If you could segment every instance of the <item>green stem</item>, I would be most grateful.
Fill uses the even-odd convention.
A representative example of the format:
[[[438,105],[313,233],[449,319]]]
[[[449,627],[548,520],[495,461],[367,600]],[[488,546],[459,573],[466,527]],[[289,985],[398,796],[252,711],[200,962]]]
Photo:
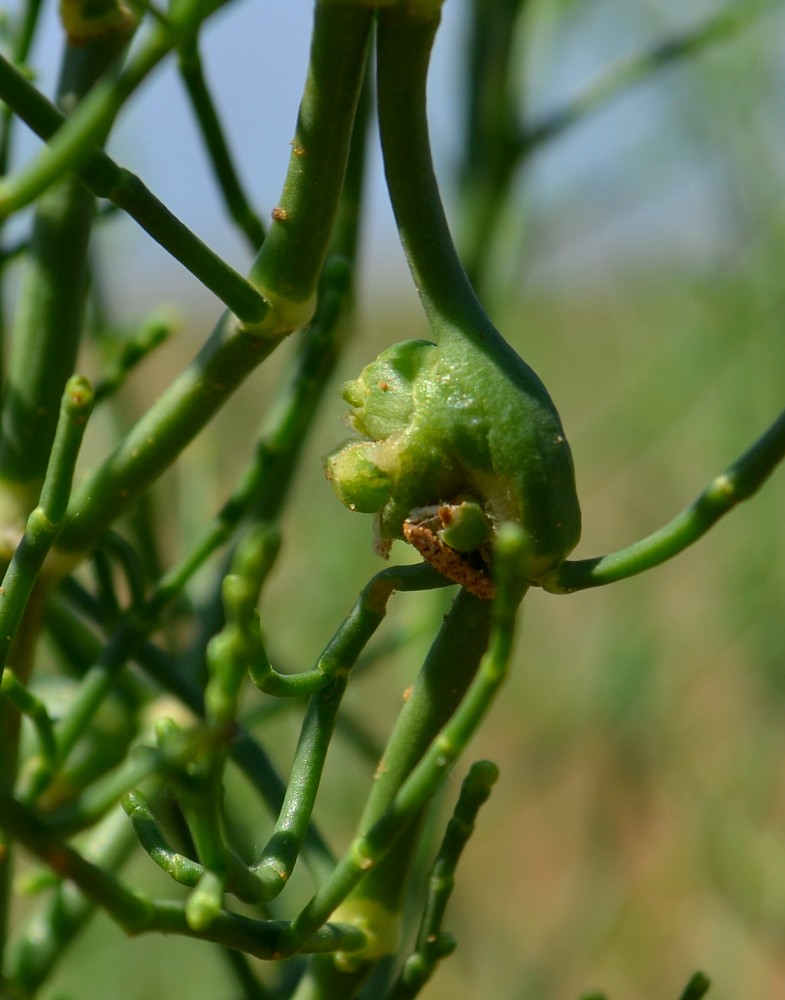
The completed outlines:
[[[44,564],[44,560],[61,529],[71,488],[76,460],[93,402],[92,391],[85,379],[76,376],[69,380],[62,398],[61,408],[39,504],[29,516],[24,534],[0,585],[0,677],[4,667],[31,594]]]
[[[68,524],[61,539],[61,548],[70,552],[69,561],[77,561],[101,533],[168,467],[246,376],[292,331],[311,319],[316,288],[338,206],[359,94],[363,80],[371,11],[323,1],[317,5],[312,50],[312,58],[281,207],[287,218],[279,218],[265,241],[251,273],[251,282],[261,289],[272,306],[263,323],[251,331],[229,316],[224,318],[196,358],[75,495]]]
[[[131,822],[140,844],[151,859],[177,883],[192,889],[197,888],[207,873],[204,866],[172,848],[160,829],[144,796],[137,790],[132,790],[123,797],[122,805]],[[226,890],[245,902],[258,904],[263,900],[262,885],[238,858],[232,856],[227,858],[228,864],[225,879]]]
[[[0,790],[0,821],[6,832],[60,876],[73,882],[90,902],[102,909],[130,935],[153,932],[177,934],[236,948],[256,957],[269,960],[281,957],[280,941],[290,925],[283,921],[261,921],[222,911],[207,928],[196,930],[188,924],[184,906],[168,901],[153,902],[125,885],[108,870],[89,861],[72,847],[53,838],[41,818],[4,791]],[[303,949],[308,952],[354,951],[365,946],[365,935],[355,927],[331,924],[320,928]]]
[[[456,252],[442,205],[432,163],[425,103],[426,84],[432,46],[440,20],[440,3],[429,3],[414,11],[399,5],[380,10],[377,34],[377,67],[379,120],[387,184],[401,239],[417,289],[432,325],[441,335],[467,337],[484,346],[489,352],[510,350],[490,322],[475,295]]]
[[[190,888],[194,888],[205,873],[202,865],[172,848],[161,831],[146,800],[138,790],[131,790],[122,800],[123,808],[130,820],[135,834],[144,850],[157,866],[163,870],[173,881]]]
[[[251,207],[241,183],[231,155],[223,127],[206,82],[198,46],[198,37],[194,36],[179,46],[179,69],[201,132],[219,188],[230,216],[245,236],[252,250],[257,253],[265,237],[265,232],[261,220]]]
[[[455,949],[455,941],[442,930],[446,908],[454,887],[455,871],[463,851],[473,831],[478,811],[488,799],[499,774],[497,766],[487,760],[474,763],[462,785],[460,795],[428,880],[428,890],[421,923],[414,952],[407,960],[396,983],[385,1000],[411,1000],[418,995],[434,973],[438,963]]]
[[[161,689],[173,694],[198,716],[203,717],[205,712],[203,691],[191,682],[165,653],[145,640],[145,628],[139,625],[137,635],[123,631],[129,627],[127,622],[121,622],[114,634],[105,653],[102,645],[90,631],[84,630],[58,602],[50,600],[50,617],[55,613],[59,632],[66,640],[78,630],[81,663],[97,662],[108,655],[111,649],[124,650]],[[287,788],[262,747],[244,727],[238,727],[229,748],[229,755],[272,811],[277,814],[281,807]],[[322,881],[334,867],[334,858],[321,835],[311,823],[306,836],[303,851],[304,861],[317,882]],[[95,676],[91,682],[102,690],[107,681],[102,679],[102,670],[95,668]],[[95,608],[82,602],[82,607],[90,614],[95,614]],[[88,692],[87,699],[94,700],[95,695]]]
[[[165,607],[180,595],[188,581],[213,553],[230,538],[242,520],[252,512],[260,521],[275,521],[281,511],[298,458],[339,352],[341,324],[348,303],[350,271],[342,260],[336,258],[327,261],[316,314],[304,336],[291,377],[285,383],[271,407],[252,457],[241,474],[238,484],[219,511],[179,562],[162,577],[148,601],[145,616],[155,620]]]
[[[525,542],[519,528],[506,524],[498,535],[496,554],[497,598],[490,604],[461,591],[418,680],[419,694],[416,690],[408,700],[384,757],[359,832],[331,875],[283,935],[281,945],[286,955],[295,952],[335,912],[344,920],[354,921],[372,935],[367,948],[358,961],[366,967],[393,949],[397,938],[396,911],[404,878],[400,867],[386,864],[398,839],[409,829],[446,778],[447,774],[476,731],[505,678],[511,653],[516,613],[526,587],[520,570]],[[328,969],[321,962],[315,975],[327,977],[324,998],[353,995],[336,990],[342,976],[348,974],[354,982],[359,966],[352,961]],[[440,701],[459,705],[440,729],[431,727],[442,713]],[[492,627],[486,653],[475,658],[478,631],[487,635],[488,618]],[[418,761],[401,734],[407,730],[419,747],[428,746]],[[386,777],[385,765],[398,771],[393,780]],[[380,794],[376,789],[380,781],[385,786]]]
[[[71,183],[77,184],[79,190],[108,200],[131,217],[160,245],[185,267],[241,320],[251,324],[262,322],[268,308],[263,297],[251,284],[210,249],[158,200],[135,174],[119,166],[104,152],[90,146],[80,161],[73,165],[75,177]],[[69,120],[8,62],[0,56],[0,97],[11,105],[14,111],[42,139],[52,142]]]
[[[309,825],[337,715],[350,673],[360,654],[385,617],[390,596],[395,592],[416,592],[450,584],[447,580],[426,564],[407,567],[392,567],[377,574],[363,590],[350,614],[323,652],[313,673],[322,678],[322,689],[311,698],[302,727],[282,808],[273,833],[253,869],[265,884],[265,898],[272,899],[281,892],[292,872]]]
[[[356,112],[367,65],[366,55],[373,16],[372,9],[328,0],[321,0],[316,5],[310,67],[298,116],[288,173],[279,204],[273,212],[273,223],[250,275],[251,281],[282,310],[311,318],[319,274],[334,226],[348,159]]]
[[[648,536],[625,548],[601,557],[564,562],[545,576],[542,581],[543,588],[554,593],[567,593],[611,583],[633,576],[666,562],[693,544],[711,529],[718,520],[741,502],[748,499],[758,491],[785,456],[785,410],[767,431],[743,454],[722,473],[714,478],[692,504],[670,522]]]
[[[243,472],[236,488],[186,556],[160,582],[149,602],[150,613],[179,593],[189,578],[217,547],[227,541],[242,519],[249,516],[258,521],[276,523],[283,509],[305,440],[346,339],[347,319],[352,299],[353,266],[356,254],[364,178],[365,151],[370,109],[369,80],[365,78],[351,141],[345,181],[331,246],[331,254],[324,266],[320,280],[316,312],[298,347],[291,376],[271,405],[253,456]],[[193,645],[193,658],[202,663],[205,642],[220,626],[223,620],[219,594],[215,593],[202,620],[202,634]]]
[[[187,0],[181,6],[176,20],[157,18],[149,34],[123,72],[114,80],[104,79],[81,104],[52,140],[46,151],[32,164],[0,183],[0,218],[6,217],[33,201],[67,172],[79,166],[92,153],[92,146],[108,131],[118,112],[137,88],[180,40],[197,31],[200,24],[220,7],[221,3],[214,0]]]
[[[171,385],[98,468],[75,493],[60,545],[66,565],[79,561],[99,536],[178,456],[187,443],[194,438],[252,370],[266,358],[279,343],[279,338],[263,338],[242,328],[231,316],[226,316],[192,363]]]
[[[15,489],[34,497],[41,484],[57,422],[56,400],[60,399],[66,379],[72,374],[84,323],[87,275],[86,253],[95,209],[94,200],[75,177],[67,177],[45,194],[37,204],[31,245],[26,261],[14,324],[9,376],[4,399],[0,440],[0,481],[13,482]],[[58,88],[58,102],[67,108],[87,99],[116,59],[120,46],[130,36],[127,32],[111,38],[96,38],[79,45],[66,45]]]

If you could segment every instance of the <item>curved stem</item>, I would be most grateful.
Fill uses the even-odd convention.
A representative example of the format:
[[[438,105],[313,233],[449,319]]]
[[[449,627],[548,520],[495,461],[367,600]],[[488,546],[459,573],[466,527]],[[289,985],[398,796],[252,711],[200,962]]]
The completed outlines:
[[[392,567],[377,574],[363,590],[348,617],[324,650],[314,671],[309,673],[321,678],[322,689],[311,698],[298,741],[286,795],[274,831],[253,869],[265,883],[266,898],[271,899],[282,891],[299,855],[310,820],[337,715],[352,667],[385,616],[389,599],[394,592],[415,592],[450,585],[449,581],[425,563],[414,566]]]
[[[282,936],[281,947],[288,954],[295,952],[333,913],[374,930],[373,945],[360,959],[360,965],[371,963],[393,950],[397,932],[395,921],[404,877],[399,863],[387,865],[396,844],[416,820],[426,803],[431,799],[478,728],[505,677],[509,665],[517,610],[526,588],[521,569],[524,542],[521,530],[508,524],[499,533],[496,550],[497,595],[493,602],[485,602],[461,590],[427,661],[417,687],[408,700],[377,774],[378,778],[357,835],[331,875]],[[355,979],[357,965],[342,967],[320,965],[314,975],[325,975],[331,984],[323,996],[352,996],[339,992],[337,984],[345,973]],[[407,729],[418,748],[427,746],[419,760],[413,760],[404,737]],[[432,727],[450,701],[458,706],[443,725]],[[490,624],[490,639],[482,656],[472,656],[483,637]],[[399,773],[387,781],[386,765]],[[387,787],[377,794],[376,787],[380,781]]]
[[[87,381],[79,376],[68,381],[62,401],[59,418],[39,504],[29,516],[24,534],[0,585],[0,677],[4,667],[28,602],[46,557],[62,526],[70,493],[76,459],[93,402],[92,392]]]
[[[248,323],[262,322],[268,308],[264,298],[248,281],[225,262],[182,223],[144,184],[137,176],[119,165],[100,149],[90,146],[75,166],[73,182],[84,197],[88,192],[97,197],[105,198],[132,218],[161,246],[185,267],[240,319]],[[67,120],[17,69],[0,56],[0,96],[27,125],[44,140],[53,141],[60,128],[65,128]]]
[[[714,478],[692,504],[666,525],[632,545],[604,556],[590,559],[566,561],[543,577],[540,584],[548,591],[562,594],[604,585],[628,578],[668,561],[696,542],[725,514],[757,492],[785,456],[785,410],[767,431],[743,454],[722,473]]]
[[[177,44],[180,39],[196,31],[201,23],[222,5],[214,0],[187,0],[181,6],[176,20],[158,18],[149,35],[122,73],[114,80],[105,79],[79,107],[36,161],[0,183],[0,218],[4,218],[27,205],[67,172],[78,166],[91,151],[91,145],[105,133],[126,101],[159,63]]]
[[[468,336],[488,347],[506,346],[479,303],[456,252],[442,205],[432,163],[426,113],[426,82],[432,46],[440,19],[440,4],[428,3],[413,11],[400,5],[380,10],[377,34],[377,66],[379,121],[384,156],[385,176],[401,239],[418,292],[431,322],[440,334]]]
[[[292,331],[310,320],[314,310],[315,292],[338,207],[357,105],[365,70],[367,41],[371,25],[371,10],[321,0],[316,9],[310,69],[301,108],[300,121],[283,194],[281,214],[269,234],[250,273],[250,281],[263,292],[271,307],[260,325],[247,327],[230,315],[225,316],[196,358],[77,492],[59,546],[68,552],[64,566],[79,560],[98,536],[171,464],[243,380]]]
[[[285,921],[255,920],[225,911],[219,913],[209,927],[197,930],[190,926],[183,905],[168,901],[153,901],[128,887],[109,870],[91,862],[69,845],[53,838],[44,821],[34,812],[5,791],[0,790],[0,824],[10,835],[60,876],[74,882],[89,901],[103,910],[130,935],[153,932],[179,934],[236,948],[256,957],[269,960],[281,957],[280,943],[289,926]],[[329,924],[321,927],[302,950],[310,952],[353,951],[365,946],[365,935],[356,928],[345,925]]]
[[[164,690],[173,694],[198,716],[205,717],[204,691],[189,680],[168,655],[146,640],[146,625],[137,623],[135,632],[132,623],[125,619],[120,622],[111,637],[106,652],[92,631],[82,630],[79,638],[81,663],[96,663],[88,674],[85,697],[73,707],[73,711],[91,710],[87,702],[96,703],[112,685],[112,670],[116,670],[121,655],[136,661],[149,678]],[[280,809],[286,792],[286,786],[262,747],[245,728],[238,726],[229,748],[229,755],[261,797],[270,810],[276,814]],[[303,846],[304,861],[316,880],[321,882],[334,868],[334,858],[319,831],[311,824],[308,829]],[[58,617],[65,618],[68,612],[56,602],[50,601],[50,620],[55,610]],[[93,606],[79,605],[100,624]],[[79,625],[72,620],[67,622],[72,640],[74,628]]]

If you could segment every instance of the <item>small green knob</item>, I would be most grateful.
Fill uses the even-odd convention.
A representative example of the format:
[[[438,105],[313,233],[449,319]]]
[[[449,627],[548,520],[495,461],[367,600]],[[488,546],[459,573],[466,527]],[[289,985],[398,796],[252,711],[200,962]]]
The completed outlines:
[[[405,341],[386,349],[342,390],[350,407],[349,422],[360,437],[346,442],[325,458],[326,473],[338,498],[353,510],[376,514],[379,549],[385,555],[393,539],[406,538],[445,573],[466,586],[464,566],[471,564],[470,576],[488,576],[489,542],[503,522],[511,521],[523,528],[526,539],[526,578],[532,583],[564,559],[577,542],[581,527],[571,454],[556,409],[538,377],[499,336],[482,341],[443,328],[438,345],[422,340]]]

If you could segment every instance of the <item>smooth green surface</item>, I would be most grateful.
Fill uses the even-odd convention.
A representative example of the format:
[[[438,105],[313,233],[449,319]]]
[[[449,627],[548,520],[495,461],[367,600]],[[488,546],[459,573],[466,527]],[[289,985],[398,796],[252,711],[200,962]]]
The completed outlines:
[[[474,294],[455,251],[441,205],[431,162],[425,106],[425,87],[431,48],[440,12],[391,8],[380,11],[378,29],[378,79],[380,128],[387,181],[403,247],[438,345],[413,340],[388,349],[344,390],[354,428],[371,443],[350,443],[327,459],[327,473],[342,501],[359,510],[379,512],[379,531],[383,541],[402,537],[404,521],[414,508],[454,501],[464,493],[475,498],[498,529],[508,520],[521,525],[527,537],[524,560],[528,579],[535,583],[545,571],[561,562],[577,543],[580,533],[580,518],[571,453],[556,409],[541,381],[496,331]]]
[[[71,506],[71,545],[47,557],[16,632],[12,674],[5,675],[0,770],[0,993],[21,1000],[115,995],[123,1000],[182,993],[247,1000],[388,1000],[408,996],[769,998],[782,978],[776,942],[782,926],[781,171],[754,140],[771,92],[762,39],[770,22],[713,47],[711,25],[681,26],[672,39],[647,22],[636,80],[671,59],[678,102],[641,117],[634,141],[682,116],[692,161],[718,167],[701,175],[706,198],[713,180],[725,193],[699,277],[668,232],[668,267],[648,256],[645,271],[604,256],[601,237],[625,193],[659,219],[664,162],[679,158],[659,133],[651,156],[592,166],[576,159],[581,197],[530,198],[525,216],[500,185],[504,217],[489,218],[479,276],[492,326],[467,285],[447,232],[432,177],[420,97],[437,2],[385,5],[381,13],[380,106],[391,194],[430,326],[419,312],[399,311],[362,285],[363,276],[334,255],[354,258],[365,114],[353,115],[366,54],[368,4],[330,1],[318,7],[314,57],[285,193],[259,260],[272,305],[262,325],[229,319],[178,383],[189,345],[164,347],[130,374],[137,342],[105,370],[103,349],[140,326],[117,318],[97,260],[89,291],[85,369],[110,378],[84,447],[90,460],[120,444],[98,474],[88,474]],[[493,486],[511,475],[510,509],[526,530],[494,521],[496,601],[459,593],[449,609],[436,568],[415,564],[380,572],[363,524],[331,499],[318,456],[339,438],[339,403],[316,414],[329,373],[339,365],[337,382],[383,352],[348,395],[372,451],[414,426],[423,451],[420,481],[390,463],[365,506],[435,494],[413,516],[441,540],[493,559],[484,541]],[[581,6],[496,5],[507,31],[483,72],[498,72],[496,89],[482,87],[481,60],[468,60],[466,86],[505,99],[485,113],[486,142],[455,149],[476,174],[560,106],[578,109],[566,126],[609,100],[549,93],[549,38],[559,56],[593,37]],[[545,432],[561,426],[549,397],[495,328],[506,331],[552,389],[569,428],[581,485],[587,550],[610,557],[560,562],[578,534],[571,464]],[[46,465],[51,471],[29,530],[49,544],[69,494],[79,435],[68,434]],[[502,765],[494,796],[453,869],[482,793],[447,824],[464,767],[459,757],[476,740],[476,752]],[[255,383],[240,389],[251,339],[275,341],[317,307],[288,374],[273,359]],[[0,530],[11,555],[39,492],[20,500],[13,483],[0,503]],[[525,660],[512,656],[513,623],[524,587],[535,577],[558,592],[586,589],[568,600],[530,589],[526,602]],[[591,264],[569,278],[547,262],[547,248],[578,250],[592,229]],[[148,12],[149,37],[196,42],[196,22],[183,33],[166,23],[193,4]],[[460,505],[440,503],[446,490],[471,482],[479,519],[447,524]],[[289,878],[271,905],[259,875],[268,848]],[[35,3],[10,24],[9,52],[27,50]],[[350,289],[361,278],[357,343],[346,342]],[[279,959],[289,948],[320,953],[297,986],[304,962]],[[440,460],[428,456],[428,420],[440,431]],[[383,349],[400,340],[438,339],[438,347]],[[554,496],[537,475],[555,455]],[[13,882],[8,834],[24,845]],[[736,501],[757,495],[692,546]],[[50,581],[82,559],[75,575],[47,594]],[[418,559],[395,541],[395,564]],[[205,135],[212,157],[220,156],[221,136]],[[346,196],[335,214],[346,162]]]

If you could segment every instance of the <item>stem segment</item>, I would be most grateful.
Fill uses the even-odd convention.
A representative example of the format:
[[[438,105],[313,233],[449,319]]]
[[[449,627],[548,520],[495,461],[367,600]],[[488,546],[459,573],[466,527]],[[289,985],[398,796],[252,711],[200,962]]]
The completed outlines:
[[[633,576],[666,562],[696,542],[725,514],[758,491],[785,456],[785,410],[767,431],[743,454],[722,473],[715,477],[692,504],[666,525],[632,545],[604,556],[582,560],[566,561],[544,577],[541,583],[543,588],[554,593],[567,593],[611,583]]]
[[[314,309],[315,292],[338,207],[359,95],[365,71],[365,56],[372,11],[323,1],[317,5],[310,68],[280,212],[251,271],[251,282],[262,291],[271,307],[260,324],[248,328],[230,315],[224,317],[199,354],[76,494],[60,544],[76,562],[95,540],[172,462],[255,367],[265,359],[287,334],[310,320]]]

